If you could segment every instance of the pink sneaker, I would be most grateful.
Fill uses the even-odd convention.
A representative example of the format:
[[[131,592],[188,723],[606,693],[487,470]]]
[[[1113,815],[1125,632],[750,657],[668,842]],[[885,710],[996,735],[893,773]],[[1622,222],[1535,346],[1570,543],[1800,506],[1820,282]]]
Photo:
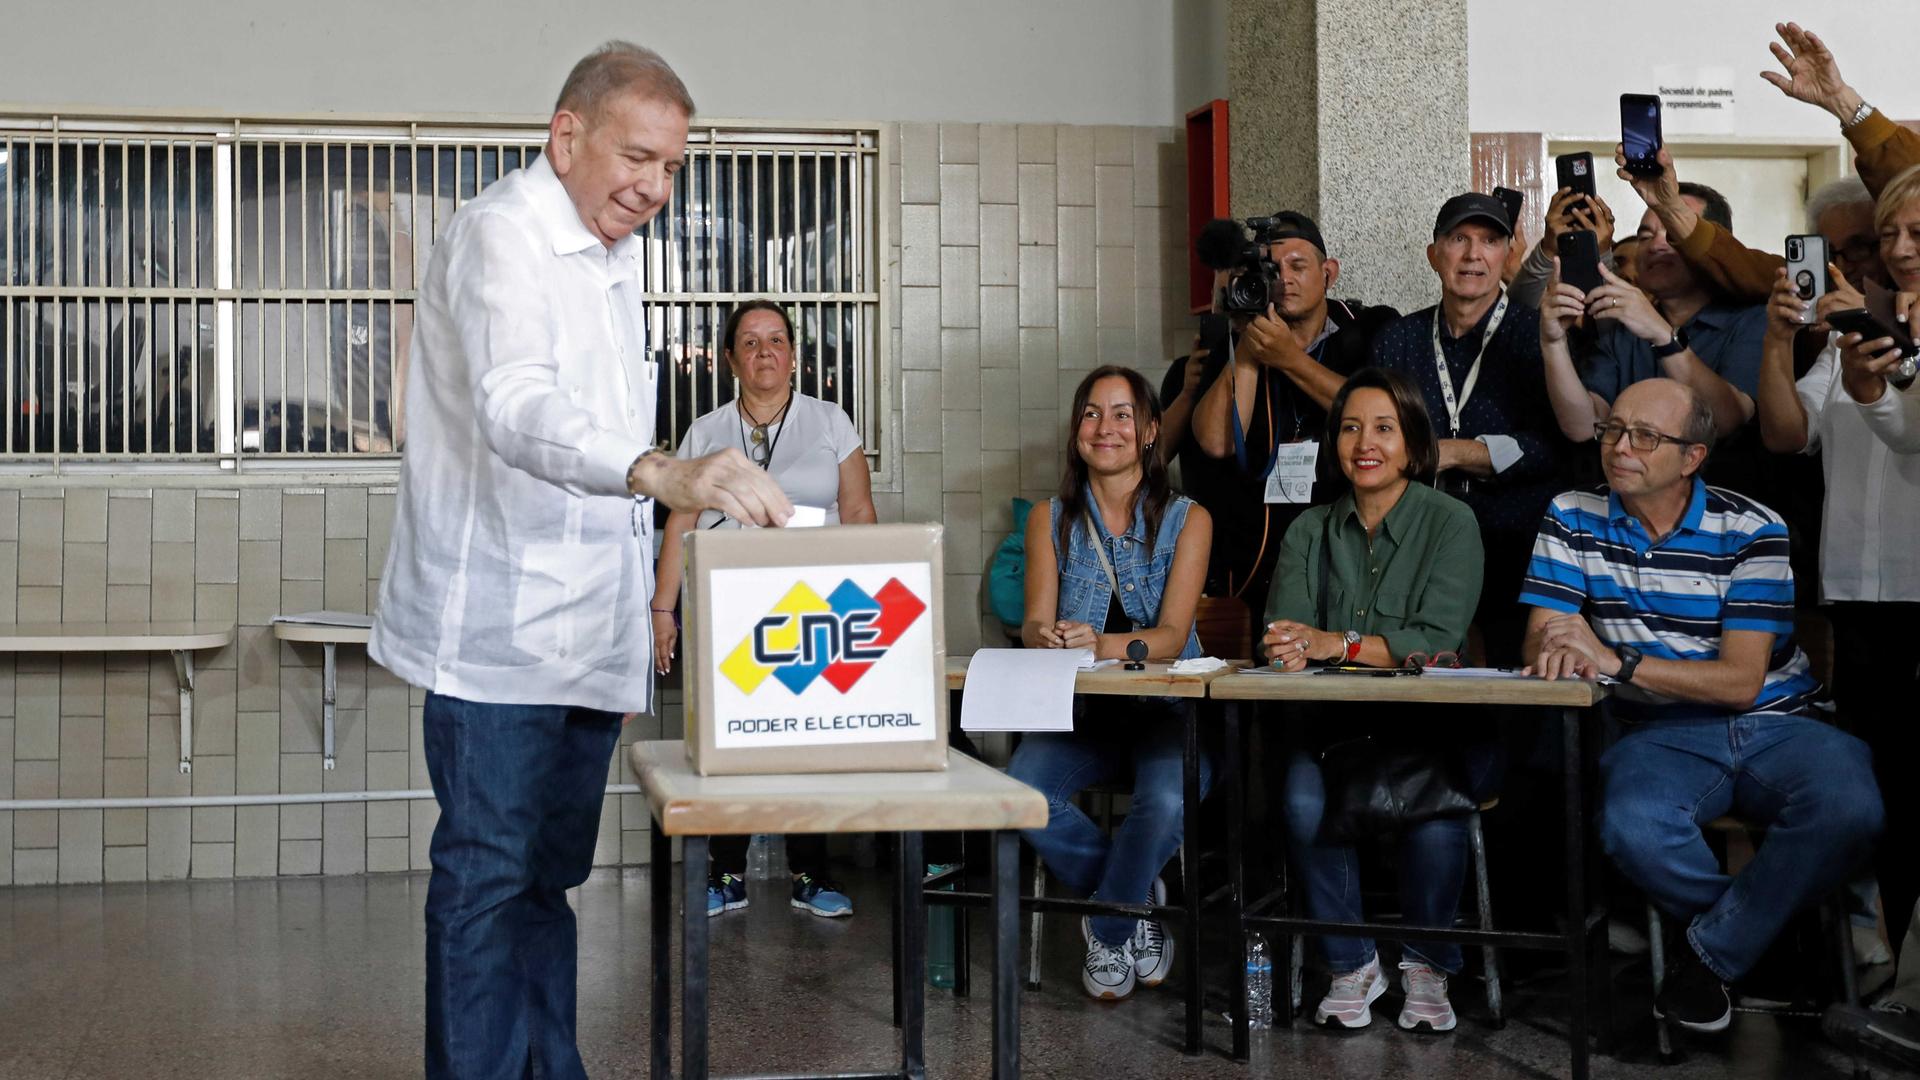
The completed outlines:
[[[1324,1024],[1331,1021],[1349,1029],[1367,1027],[1372,1020],[1370,1005],[1385,993],[1388,986],[1376,956],[1360,969],[1336,975],[1328,992],[1316,1009],[1315,1024]]]
[[[1402,960],[1399,965],[1402,975],[1405,1000],[1397,1023],[1403,1030],[1414,1031],[1423,1026],[1435,1034],[1454,1030],[1457,1021],[1446,992],[1447,979],[1444,973],[1424,963]]]

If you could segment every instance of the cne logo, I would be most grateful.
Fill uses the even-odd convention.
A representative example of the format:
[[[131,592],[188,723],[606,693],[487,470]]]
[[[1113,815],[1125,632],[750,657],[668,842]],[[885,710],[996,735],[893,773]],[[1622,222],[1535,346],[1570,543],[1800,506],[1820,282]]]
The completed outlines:
[[[821,677],[845,695],[927,609],[926,603],[894,577],[872,595],[847,578],[824,598],[805,582],[798,582],[719,664],[718,670],[746,695],[754,694],[771,675],[797,696]]]

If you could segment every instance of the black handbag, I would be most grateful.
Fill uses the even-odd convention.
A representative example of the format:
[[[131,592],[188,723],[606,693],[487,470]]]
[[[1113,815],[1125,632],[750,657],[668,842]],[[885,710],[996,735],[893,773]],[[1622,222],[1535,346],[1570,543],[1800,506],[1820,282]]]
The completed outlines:
[[[1438,817],[1468,813],[1478,806],[1465,792],[1459,777],[1458,755],[1445,749],[1390,743],[1370,734],[1337,742],[1323,749],[1319,756],[1325,797],[1318,840],[1326,844],[1343,844],[1378,835],[1398,833],[1411,825]],[[1321,622],[1326,622],[1331,575],[1330,530],[1323,532],[1319,573]]]
[[[1318,841],[1324,844],[1345,844],[1378,835],[1399,833],[1409,826],[1439,817],[1469,813],[1478,807],[1459,783],[1457,755],[1448,750],[1390,745],[1373,736],[1364,736],[1329,745],[1319,756],[1325,796]]]

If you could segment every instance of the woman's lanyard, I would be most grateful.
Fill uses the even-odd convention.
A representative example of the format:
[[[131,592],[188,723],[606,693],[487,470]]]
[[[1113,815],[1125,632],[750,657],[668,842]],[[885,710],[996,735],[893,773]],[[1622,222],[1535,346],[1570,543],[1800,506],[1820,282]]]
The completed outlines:
[[[1083,510],[1083,520],[1089,532],[1091,545],[1095,550],[1113,590],[1113,600],[1120,600],[1121,590],[1116,571],[1093,519],[1091,510]],[[1128,616],[1129,623],[1134,623],[1132,617]],[[1136,623],[1132,629],[1139,629]],[[1124,601],[1121,601],[1124,614]]]
[[[766,458],[756,463],[769,472],[779,440],[784,432],[784,421],[793,402],[795,394],[790,392],[788,399],[770,424],[761,424],[756,421],[755,427],[761,432],[762,438],[766,438],[765,432],[768,427],[779,425],[768,441]],[[738,417],[742,449],[749,457],[753,456],[748,448],[745,420]],[[743,403],[738,409],[739,412],[745,412]]]
[[[756,423],[755,427],[764,434],[766,428],[777,424],[778,426],[768,441],[766,457],[757,463],[762,469],[770,473],[771,464],[780,438],[784,431],[784,421],[793,402],[794,394],[790,393],[788,400],[770,424],[764,425]],[[739,426],[742,450],[751,458],[744,421],[737,414],[745,411],[743,405],[736,404],[736,410]],[[710,530],[718,527],[728,520],[728,516],[722,513],[715,522],[705,527]]]
[[[1437,377],[1450,424],[1449,437],[1458,438],[1462,412],[1475,390],[1485,350],[1502,322],[1508,306],[1508,296],[1503,289],[1486,328],[1460,391],[1456,396],[1450,371],[1441,343],[1442,308],[1435,306],[1432,329],[1432,345]]]

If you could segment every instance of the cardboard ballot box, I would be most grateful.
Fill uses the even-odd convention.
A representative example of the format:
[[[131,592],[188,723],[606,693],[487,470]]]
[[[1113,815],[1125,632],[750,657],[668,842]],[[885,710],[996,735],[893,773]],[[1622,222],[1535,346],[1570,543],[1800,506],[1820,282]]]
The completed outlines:
[[[698,530],[688,535],[683,644],[687,695],[685,743],[692,768],[700,775],[939,770],[946,768],[948,718],[944,677],[941,530],[937,525],[862,525],[805,529]]]

